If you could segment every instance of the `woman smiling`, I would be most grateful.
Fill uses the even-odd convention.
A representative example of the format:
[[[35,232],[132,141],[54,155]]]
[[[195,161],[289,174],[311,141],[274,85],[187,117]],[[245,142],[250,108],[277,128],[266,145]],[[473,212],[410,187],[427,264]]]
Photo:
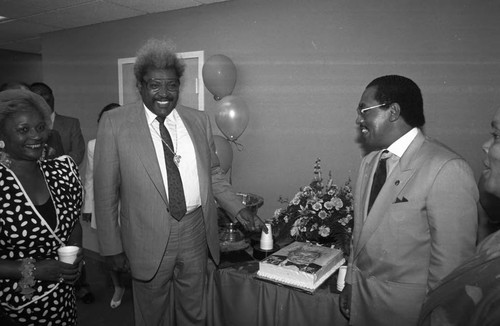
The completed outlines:
[[[7,90],[0,93],[0,184],[2,190],[0,194],[0,313],[1,324],[13,323],[17,325],[45,325],[50,323],[70,325],[76,325],[76,303],[73,284],[79,277],[82,261],[81,249],[74,264],[68,264],[58,261],[57,249],[63,246],[74,245],[81,247],[81,228],[79,221],[82,199],[82,186],[76,165],[68,155],[45,161],[42,157],[51,126],[50,109],[41,97],[29,91],[21,90]]]

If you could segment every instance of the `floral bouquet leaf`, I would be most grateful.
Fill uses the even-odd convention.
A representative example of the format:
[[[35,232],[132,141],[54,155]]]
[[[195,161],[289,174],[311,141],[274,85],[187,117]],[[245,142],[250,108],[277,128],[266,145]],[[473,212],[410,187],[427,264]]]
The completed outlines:
[[[326,246],[332,246],[343,251],[345,256],[349,255],[353,223],[353,197],[349,179],[342,188],[334,184],[330,175],[327,184],[323,185],[320,163],[320,159],[317,159],[314,166],[314,178],[310,185],[302,187],[286,207],[276,210],[271,221],[273,234],[279,243],[291,240],[314,242]]]

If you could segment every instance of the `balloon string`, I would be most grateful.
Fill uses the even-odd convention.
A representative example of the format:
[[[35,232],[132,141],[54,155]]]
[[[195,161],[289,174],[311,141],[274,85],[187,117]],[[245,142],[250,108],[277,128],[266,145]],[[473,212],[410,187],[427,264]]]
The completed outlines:
[[[242,151],[244,148],[243,144],[239,143],[235,140],[229,140],[228,138],[228,141],[234,144],[238,151]]]

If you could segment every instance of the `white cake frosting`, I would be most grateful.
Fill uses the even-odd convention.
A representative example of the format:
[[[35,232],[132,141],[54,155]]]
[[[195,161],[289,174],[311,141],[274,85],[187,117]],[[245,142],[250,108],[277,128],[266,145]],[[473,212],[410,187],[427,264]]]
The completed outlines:
[[[260,262],[257,276],[312,291],[314,290],[338,269],[345,261],[342,251],[337,249],[325,247],[303,242],[295,242],[278,251]]]

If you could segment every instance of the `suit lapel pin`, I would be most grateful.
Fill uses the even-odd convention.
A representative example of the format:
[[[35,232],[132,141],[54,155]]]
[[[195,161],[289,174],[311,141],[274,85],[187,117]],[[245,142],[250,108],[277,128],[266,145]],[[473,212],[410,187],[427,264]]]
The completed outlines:
[[[397,187],[400,183],[400,181],[398,180],[397,181],[396,179],[395,184]]]

